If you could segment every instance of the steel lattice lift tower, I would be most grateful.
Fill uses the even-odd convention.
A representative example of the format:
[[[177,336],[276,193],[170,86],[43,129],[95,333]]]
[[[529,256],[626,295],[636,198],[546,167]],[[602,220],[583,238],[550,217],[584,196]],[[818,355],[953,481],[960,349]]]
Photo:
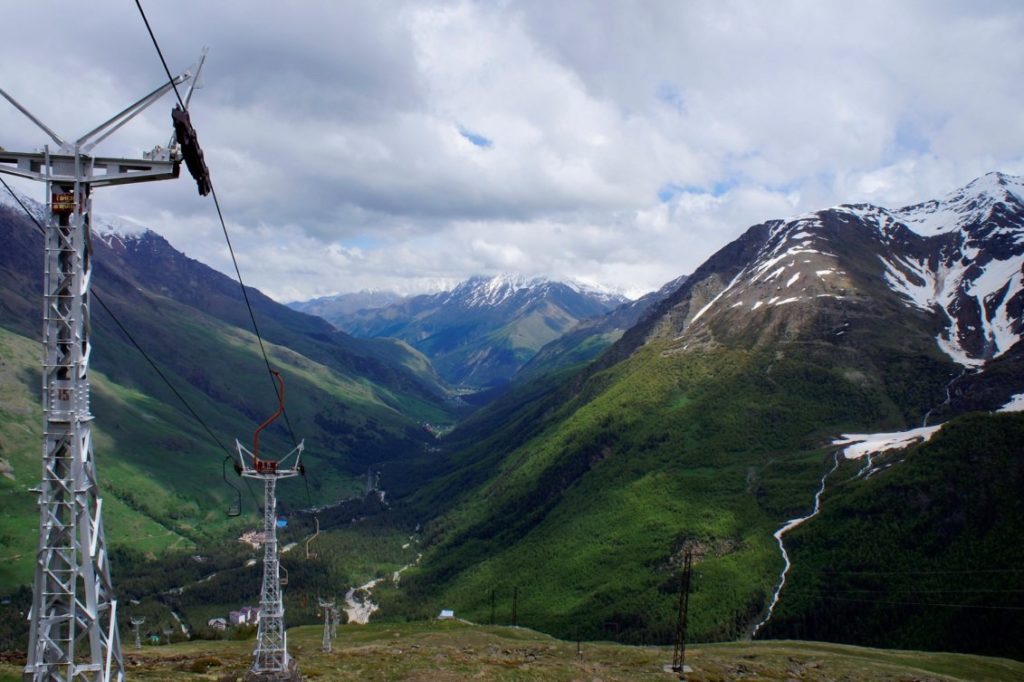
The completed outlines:
[[[263,571],[257,641],[252,664],[245,679],[252,680],[292,681],[301,679],[295,660],[290,658],[287,649],[287,634],[285,630],[282,586],[286,584],[287,578],[282,578],[277,544],[276,485],[278,480],[293,477],[303,473],[301,458],[305,442],[300,443],[280,460],[260,459],[259,433],[284,412],[284,384],[280,374],[272,369],[272,373],[278,384],[279,410],[256,429],[253,440],[253,451],[249,451],[236,440],[239,457],[240,474],[244,477],[262,480],[265,488],[263,541],[264,545]]]
[[[140,628],[145,622],[145,617],[132,617],[130,620],[134,633],[134,643],[136,649],[141,649],[141,641]]]
[[[65,141],[1,88],[0,93],[57,145],[34,152],[0,151],[0,172],[45,183],[49,213],[45,228],[43,375],[44,440],[41,485],[37,488],[40,519],[25,680],[119,682],[125,677],[117,619],[117,601],[112,588],[91,434],[89,366],[90,353],[91,195],[94,188],[177,178],[182,158],[178,145],[158,146],[138,159],[91,157],[92,149],[177,85],[193,78],[186,71],[74,141]]]
[[[332,634],[335,618],[335,602],[318,598],[318,604],[324,615],[324,627],[322,641],[322,651],[327,652],[331,652],[332,648],[331,639],[334,635]]]

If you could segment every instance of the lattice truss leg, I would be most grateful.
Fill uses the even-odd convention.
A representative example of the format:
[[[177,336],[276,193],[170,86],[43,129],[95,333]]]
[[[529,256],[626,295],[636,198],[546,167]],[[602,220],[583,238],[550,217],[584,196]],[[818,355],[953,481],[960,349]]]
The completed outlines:
[[[92,446],[88,372],[90,315],[89,286],[92,269],[89,232],[90,204],[87,184],[78,182],[70,186],[50,186],[50,193],[73,194],[75,211],[52,215],[46,234],[43,388],[45,424],[42,481],[39,490],[40,523],[26,680],[124,680],[124,671],[105,538]],[[75,168],[62,169],[69,174],[83,175],[81,156],[72,158]]]

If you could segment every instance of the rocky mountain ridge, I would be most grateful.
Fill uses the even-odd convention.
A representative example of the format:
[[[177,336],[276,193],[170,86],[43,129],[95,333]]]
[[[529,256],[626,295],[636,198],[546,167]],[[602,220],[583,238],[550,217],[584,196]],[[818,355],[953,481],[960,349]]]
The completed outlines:
[[[484,388],[502,385],[544,345],[560,336],[581,320],[603,314],[626,301],[624,296],[589,286],[510,274],[492,277],[472,277],[449,291],[412,297],[388,306],[332,316],[328,320],[340,329],[362,338],[396,338],[408,343],[431,359],[441,376],[454,386]]]
[[[895,298],[904,308],[922,312],[936,329],[935,342],[955,363],[976,368],[1008,351],[1021,337],[1024,299],[1024,183],[1020,178],[994,173],[978,179],[943,199],[894,210],[868,205],[844,205],[752,227],[737,243],[749,243],[752,253],[692,278],[690,287],[680,292],[650,336],[670,338],[683,344],[714,338],[714,329],[745,329],[783,307],[801,308],[814,304],[836,308],[872,297]],[[793,319],[783,325],[785,334],[795,334],[799,325]]]

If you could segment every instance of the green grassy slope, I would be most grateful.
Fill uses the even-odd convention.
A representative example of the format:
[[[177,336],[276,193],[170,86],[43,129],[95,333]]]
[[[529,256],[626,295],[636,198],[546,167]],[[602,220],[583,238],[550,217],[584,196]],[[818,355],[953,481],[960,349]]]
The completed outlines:
[[[0,495],[3,501],[0,517],[0,554],[5,560],[0,563],[0,585],[5,592],[31,579],[39,523],[36,495],[28,490],[37,486],[41,475],[42,411],[34,385],[38,383],[38,344],[0,328],[0,456],[8,463],[7,475],[0,480]],[[155,551],[174,546],[185,548],[193,546],[193,526],[204,517],[195,510],[195,499],[205,492],[198,487],[186,495],[178,495],[173,486],[161,486],[151,476],[152,471],[140,472],[130,445],[117,456],[112,453],[115,441],[107,430],[96,429],[94,445],[105,491],[104,519],[109,536],[131,544],[143,551]],[[112,384],[96,373],[94,377],[94,409],[117,411],[123,420],[146,424],[154,444],[167,437],[169,426],[149,399]],[[208,493],[214,503],[222,496],[212,485]],[[203,474],[212,475],[211,467],[202,467]],[[215,515],[216,522],[221,522],[221,515]],[[154,464],[162,462],[154,457]]]
[[[110,368],[110,373],[93,371],[94,441],[109,538],[129,538],[152,550],[208,542],[231,530],[223,511],[233,493],[222,481],[223,451],[185,410],[138,353],[125,340],[101,329],[96,335],[95,366]],[[335,500],[361,490],[366,464],[417,452],[432,440],[415,419],[445,420],[446,414],[435,406],[413,400],[406,401],[411,418],[386,403],[379,387],[356,377],[345,376],[287,349],[268,344],[270,359],[286,375],[289,415],[296,435],[306,440],[310,495],[300,482],[280,487],[282,509]],[[254,336],[198,315],[183,323],[179,316],[173,335],[146,335],[146,323],[131,310],[122,318],[160,363],[163,370],[224,445],[233,451],[234,437],[248,444],[255,425],[273,411],[273,395]],[[38,483],[42,417],[38,402],[38,343],[1,329],[4,398],[0,406],[5,418],[0,434],[4,457],[13,464],[15,480],[3,479],[4,525],[19,531],[0,535],[0,553],[21,555],[17,561],[1,569],[6,590],[28,577],[37,521],[34,496],[25,491]],[[263,441],[264,451],[285,453],[291,446],[286,430],[277,424]],[[164,301],[153,306],[165,322],[177,304]],[[188,355],[166,353],[173,345],[190,348]],[[246,492],[246,506],[251,508],[255,502]],[[245,490],[232,471],[231,482]]]
[[[554,639],[531,630],[480,626],[451,621],[408,624],[386,624],[340,627],[330,653],[320,651],[322,629],[312,625],[289,630],[289,648],[306,678],[317,680],[509,680],[563,681],[600,679],[608,681],[671,680],[661,667],[671,660],[672,650],[662,647],[631,647],[608,643],[583,643],[578,656],[576,642]],[[1004,659],[975,656],[886,650],[806,642],[784,642],[698,645],[687,649],[687,663],[694,670],[686,676],[693,682],[726,682],[742,678],[778,682],[796,679],[823,682],[828,680],[902,682],[912,680],[1010,682],[1024,677],[1024,664]],[[184,642],[166,646],[145,646],[141,651],[125,648],[133,680],[186,680],[237,679],[245,673],[251,656],[252,641]],[[0,663],[0,680],[20,680],[20,669],[16,664]]]
[[[131,537],[143,551],[199,545],[235,531],[223,514],[235,492],[221,480],[223,457],[234,450],[234,438],[249,444],[254,428],[276,408],[274,390],[236,282],[179,253],[157,235],[149,233],[133,241],[94,239],[94,289],[213,432],[213,437],[195,420],[98,302],[92,303],[92,405],[97,465],[110,538]],[[282,509],[334,501],[360,490],[367,465],[416,455],[434,441],[420,423],[445,424],[453,421],[452,407],[425,357],[401,343],[351,339],[317,318],[297,313],[250,289],[270,362],[285,375],[288,415],[264,433],[264,451],[283,454],[293,447],[291,433],[305,440],[308,484],[281,486]],[[0,233],[6,247],[0,251],[0,406],[4,420],[0,428],[0,454],[13,468],[0,486],[0,554],[19,558],[0,569],[0,593],[25,580],[35,537],[35,497],[26,491],[39,481],[42,417],[39,405],[39,315],[42,239],[35,227],[18,211],[0,206]],[[255,504],[247,493],[246,506]]]
[[[519,622],[565,636],[578,629],[588,639],[617,628],[626,641],[666,641],[670,636],[680,553],[689,546],[699,554],[691,631],[697,640],[732,638],[742,634],[764,606],[782,562],[770,534],[785,520],[809,509],[816,483],[828,464],[829,435],[869,424],[901,424],[900,410],[878,383],[849,377],[828,352],[794,344],[784,353],[717,349],[698,353],[665,353],[657,342],[642,349],[630,359],[594,375],[571,396],[557,393],[527,403],[495,439],[455,456],[479,455],[491,475],[448,513],[426,527],[427,539],[436,543],[419,570],[410,572],[402,594],[382,594],[386,615],[423,614],[445,605],[459,609],[472,619],[488,618],[492,588],[508,613],[513,587],[520,586]],[[425,490],[440,505],[443,498],[459,498],[459,487],[468,482],[456,473]],[[503,437],[516,443],[507,453],[501,449]]]

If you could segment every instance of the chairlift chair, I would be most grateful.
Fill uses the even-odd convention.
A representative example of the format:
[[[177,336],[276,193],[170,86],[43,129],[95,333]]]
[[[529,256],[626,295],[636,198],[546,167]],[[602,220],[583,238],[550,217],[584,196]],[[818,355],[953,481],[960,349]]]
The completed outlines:
[[[315,531],[311,536],[307,538],[305,545],[306,549],[306,560],[314,560],[318,558],[318,552],[311,550],[311,544],[320,534],[319,516],[314,516]]]
[[[238,517],[241,513],[241,490],[230,482],[226,475],[226,465],[228,460],[235,461],[230,456],[226,456],[222,462],[222,477],[225,484],[234,492],[234,500],[231,501],[226,511],[226,515],[230,518]]]

